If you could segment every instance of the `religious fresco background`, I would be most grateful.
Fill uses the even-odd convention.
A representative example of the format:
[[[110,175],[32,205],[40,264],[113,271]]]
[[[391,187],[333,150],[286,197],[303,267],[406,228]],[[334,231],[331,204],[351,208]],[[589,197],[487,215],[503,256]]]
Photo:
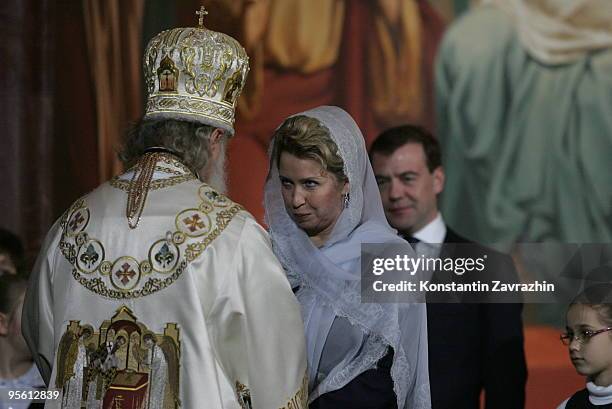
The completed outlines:
[[[3,19],[2,59],[6,82],[2,92],[3,149],[0,158],[4,168],[1,176],[7,199],[0,203],[1,224],[24,237],[30,256],[34,256],[45,233],[53,222],[74,200],[119,172],[121,167],[115,153],[129,124],[142,116],[145,95],[141,77],[141,54],[148,40],[162,29],[197,24],[196,11],[202,3],[211,12],[204,21],[207,27],[229,33],[244,44],[251,59],[251,70],[240,103],[236,132],[229,149],[230,196],[263,222],[262,189],[267,170],[266,148],[271,132],[286,116],[323,104],[336,104],[345,108],[355,117],[370,142],[382,128],[409,120],[434,127],[433,88],[433,60],[447,20],[470,5],[468,1],[309,0],[259,1],[215,0],[203,1],[121,0],[9,0],[0,6]]]
[[[612,104],[612,51],[604,42],[587,58],[571,64],[571,72],[530,57],[516,46],[518,37],[501,17],[483,15],[470,0],[47,0],[7,0],[0,5],[1,63],[4,81],[0,92],[2,140],[0,182],[4,191],[0,203],[0,224],[22,236],[32,261],[49,227],[73,201],[122,170],[115,153],[128,126],[142,115],[145,94],[141,76],[141,53],[148,40],[162,29],[197,24],[196,10],[203,4],[209,10],[205,26],[231,34],[244,45],[251,58],[251,70],[239,106],[236,134],[229,146],[230,196],[263,222],[262,190],[268,166],[266,151],[271,133],[286,116],[323,104],[341,105],[354,116],[369,143],[386,127],[408,122],[422,124],[441,136],[449,182],[443,208],[446,220],[462,234],[484,243],[505,242],[508,251],[516,241],[585,242],[612,243],[612,123],[605,112]],[[562,325],[563,307],[526,307],[526,349],[529,367],[528,408],[553,407],[583,384],[567,360],[567,352],[558,341],[558,329],[545,324]],[[580,27],[612,32],[610,23],[589,27],[589,17],[579,13],[574,22]],[[602,17],[612,12],[612,6],[600,0],[580,0],[573,4],[600,4]],[[586,111],[578,114],[567,108],[578,103]],[[543,4],[563,3],[559,0],[531,0]],[[436,63],[436,57],[442,48],[445,56]],[[591,116],[575,125],[575,117]],[[572,84],[581,84],[567,95]]]

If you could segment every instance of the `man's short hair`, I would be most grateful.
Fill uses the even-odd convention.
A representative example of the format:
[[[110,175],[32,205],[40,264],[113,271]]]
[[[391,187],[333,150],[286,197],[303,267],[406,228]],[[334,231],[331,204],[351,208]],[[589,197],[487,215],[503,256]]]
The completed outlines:
[[[385,156],[390,156],[399,148],[409,143],[416,143],[422,146],[425,154],[427,166],[430,172],[432,172],[441,165],[441,151],[439,143],[433,135],[423,127],[414,125],[403,125],[396,127],[387,129],[380,134],[371,145],[369,153],[371,161],[375,153]]]

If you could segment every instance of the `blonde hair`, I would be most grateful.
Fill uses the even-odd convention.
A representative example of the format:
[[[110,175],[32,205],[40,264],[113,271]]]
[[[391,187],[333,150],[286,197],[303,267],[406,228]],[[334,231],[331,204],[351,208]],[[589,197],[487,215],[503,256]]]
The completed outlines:
[[[302,115],[298,115],[286,119],[277,130],[273,134],[274,141],[272,149],[272,158],[279,167],[281,154],[285,152],[302,159],[309,159],[314,160],[320,164],[326,171],[334,175],[339,182],[347,182],[348,179],[344,171],[344,163],[339,153],[338,147],[331,137],[330,130],[316,119]]]

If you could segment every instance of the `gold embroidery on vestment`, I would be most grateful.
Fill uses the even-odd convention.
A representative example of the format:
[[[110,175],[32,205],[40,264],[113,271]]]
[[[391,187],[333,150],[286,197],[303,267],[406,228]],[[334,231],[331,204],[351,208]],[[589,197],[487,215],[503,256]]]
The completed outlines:
[[[250,391],[245,385],[238,381],[236,381],[235,385],[238,402],[241,408],[242,409],[252,409],[251,399],[250,395]]]
[[[300,389],[296,393],[284,406],[278,409],[308,409],[308,377],[305,373]]]
[[[119,299],[133,299],[149,295],[168,287],[178,279],[189,263],[198,258],[221,233],[242,207],[232,202],[223,195],[219,194],[207,185],[202,185],[198,190],[201,203],[196,207],[180,211],[175,218],[175,231],[169,231],[162,235],[149,246],[146,259],[140,260],[126,254],[113,259],[106,259],[109,255],[103,243],[82,230],[89,222],[89,209],[83,199],[78,199],[64,215],[60,223],[64,231],[59,246],[62,253],[73,267],[72,273],[75,280],[89,290],[104,297]],[[68,229],[79,230],[70,234]],[[75,221],[71,226],[69,221]]]
[[[161,179],[156,179],[152,180],[149,189],[151,191],[157,190],[169,187],[188,181],[197,179],[194,175],[190,174],[183,174],[179,175]],[[121,179],[117,176],[110,180],[109,183],[112,186],[127,192],[129,187],[130,181],[128,180]]]
[[[195,175],[187,166],[182,163],[172,154],[162,152],[157,154],[156,159],[157,163],[155,165],[154,172],[173,176],[166,176],[154,179],[150,181],[149,190],[150,191],[166,188],[188,181],[198,179]],[[117,176],[108,181],[110,185],[124,191],[129,192],[130,180]],[[138,164],[126,170],[126,175],[132,172],[135,174],[141,171],[141,166]]]

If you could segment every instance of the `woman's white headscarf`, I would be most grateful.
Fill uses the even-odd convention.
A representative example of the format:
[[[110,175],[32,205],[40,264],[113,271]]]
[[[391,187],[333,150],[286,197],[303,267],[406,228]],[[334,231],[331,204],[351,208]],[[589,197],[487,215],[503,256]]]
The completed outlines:
[[[361,373],[374,367],[390,345],[394,351],[391,373],[399,408],[431,408],[428,369],[426,312],[425,304],[377,304],[360,302],[361,243],[386,243],[404,246],[405,254],[414,255],[412,248],[387,224],[375,178],[368,158],[362,133],[350,115],[338,107],[323,106],[298,114],[317,119],[328,129],[344,163],[344,171],[349,181],[350,201],[339,217],[327,242],[320,248],[315,247],[305,232],[294,223],[287,213],[283,202],[277,164],[273,157],[265,189],[265,210],[274,250],[286,270],[292,284],[300,286],[297,296],[301,304],[306,332],[310,388],[310,402],[325,393],[340,389]],[[321,368],[326,376],[320,380]]]

